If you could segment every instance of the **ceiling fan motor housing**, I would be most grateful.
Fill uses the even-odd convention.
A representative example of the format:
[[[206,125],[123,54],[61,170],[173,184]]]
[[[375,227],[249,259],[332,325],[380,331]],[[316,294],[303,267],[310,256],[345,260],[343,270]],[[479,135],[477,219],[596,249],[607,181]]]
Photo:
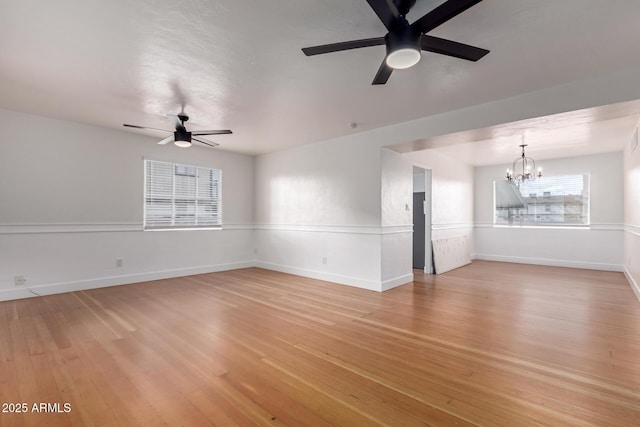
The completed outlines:
[[[174,134],[174,142],[176,146],[183,147],[190,147],[192,139],[192,133],[187,131],[183,126],[178,126]]]
[[[386,61],[391,68],[400,69],[408,68],[416,64],[420,59],[420,44],[421,34],[413,30],[406,24],[394,31],[390,31],[385,37],[385,41],[387,54]]]

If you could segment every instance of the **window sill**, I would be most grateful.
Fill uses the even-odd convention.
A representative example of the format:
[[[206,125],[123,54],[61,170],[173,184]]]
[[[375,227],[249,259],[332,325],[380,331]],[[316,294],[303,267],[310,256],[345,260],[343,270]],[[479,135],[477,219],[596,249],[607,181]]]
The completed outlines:
[[[583,225],[574,225],[576,226],[568,225],[560,225],[556,226],[552,225],[512,225],[494,224],[492,228],[502,228],[515,229],[513,228],[522,229],[551,229],[574,230],[591,230],[591,224]]]
[[[143,231],[150,231],[154,232],[159,231],[214,231],[223,230],[222,226],[215,226],[213,227],[180,227],[158,228],[144,228]]]

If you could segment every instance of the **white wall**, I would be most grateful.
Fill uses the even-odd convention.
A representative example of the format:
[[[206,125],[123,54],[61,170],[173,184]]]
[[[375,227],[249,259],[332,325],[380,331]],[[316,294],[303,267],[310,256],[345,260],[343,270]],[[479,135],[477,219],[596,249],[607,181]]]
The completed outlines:
[[[462,246],[460,251],[452,251],[451,256],[446,259],[436,257],[437,266],[434,266],[436,272],[445,272],[452,268],[456,268],[468,262],[471,256],[470,251],[473,241],[473,168],[470,166],[436,150],[423,150],[402,155],[411,163],[431,170],[431,240],[437,240],[453,238],[457,241],[461,237],[465,238],[468,245]],[[426,254],[431,254],[431,247],[426,250]]]
[[[614,73],[441,114],[261,156],[256,159],[256,244],[260,266],[376,290],[400,283],[386,278],[394,275],[390,253],[411,252],[410,240],[400,237],[386,239],[386,235],[408,233],[405,226],[383,225],[381,177],[387,168],[378,148],[386,146],[411,146],[413,140],[541,116],[640,98],[640,88],[637,84],[637,68]],[[453,159],[426,152],[416,154],[416,162],[434,170],[433,219],[433,239],[463,235],[469,237],[473,248],[474,197],[472,168]]]
[[[381,203],[382,159],[380,147],[409,144],[419,139],[530,118],[640,98],[639,69],[631,69],[466,108],[258,157],[255,161],[250,157],[201,148],[184,151],[155,145],[153,139],[128,133],[0,110],[0,201],[0,298],[27,297],[29,293],[12,285],[15,274],[25,275],[30,286],[42,293],[129,282],[253,264],[255,243],[259,265],[372,289],[383,289],[383,234],[408,232],[403,226],[383,226]],[[222,167],[225,230],[218,232],[140,232],[142,220],[142,156]],[[434,190],[434,238],[459,233],[473,220],[472,206],[456,204],[456,197],[472,200],[471,173],[453,160],[431,157],[419,163],[434,170]],[[115,269],[115,256],[124,259],[124,268]],[[45,178],[43,187],[38,187],[38,173]],[[255,235],[251,224],[254,210],[256,226]]]
[[[386,149],[382,149],[381,194],[382,235],[381,242],[381,286],[383,291],[413,280],[413,250],[412,246],[413,226],[413,166],[404,156]]]
[[[426,191],[425,184],[425,175],[424,171],[422,171],[419,173],[414,172],[413,179],[413,192],[415,193],[424,192]]]
[[[381,258],[380,227],[381,222],[380,203],[381,182],[380,177],[380,148],[367,144],[366,140],[345,141],[338,139],[294,148],[257,157],[255,170],[256,242],[258,265],[262,267],[380,291]]]
[[[253,157],[198,147],[182,150],[172,146],[158,146],[154,138],[131,133],[8,111],[0,109],[0,201],[0,300],[32,296],[27,287],[40,294],[133,282],[234,268],[253,264]],[[144,156],[156,159],[220,168],[223,172],[223,231],[142,231],[143,199],[143,160]],[[26,287],[15,287],[15,275],[24,275],[27,280]],[[115,268],[115,258],[123,259],[123,267]]]
[[[256,184],[255,217],[257,224],[338,225],[380,226],[380,151],[378,147],[367,143],[364,139],[360,140],[344,141],[339,139],[302,146],[256,157]]]
[[[590,187],[591,225],[588,229],[567,229],[504,227],[493,227],[493,182],[497,179],[504,179],[504,172],[509,165],[499,165],[475,168],[475,258],[502,261],[621,271],[623,260],[623,192],[622,152],[615,152],[606,154],[540,161],[538,165],[543,167],[546,176],[591,173]]]
[[[624,247],[624,267],[625,273],[637,297],[640,301],[640,148],[636,148],[633,152],[631,143],[626,146],[624,153],[624,218],[625,224]],[[632,137],[637,139],[637,134]]]
[[[473,205],[474,195],[473,168],[470,166],[436,150],[424,150],[415,152],[403,154],[407,161],[423,167],[432,171],[432,239],[435,240],[450,237],[467,236],[472,243],[473,239]]]

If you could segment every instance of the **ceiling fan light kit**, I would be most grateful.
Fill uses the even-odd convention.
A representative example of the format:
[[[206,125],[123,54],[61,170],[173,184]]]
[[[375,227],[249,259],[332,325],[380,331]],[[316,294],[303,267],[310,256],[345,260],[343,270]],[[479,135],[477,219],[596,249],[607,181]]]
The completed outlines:
[[[386,55],[372,83],[374,85],[382,85],[386,83],[394,69],[406,69],[415,65],[421,60],[421,51],[427,51],[476,62],[490,52],[484,49],[449,40],[427,35],[427,33],[483,0],[448,0],[443,3],[414,22],[409,25],[406,16],[417,0],[367,0],[367,2],[389,32],[383,37],[355,40],[303,48],[304,54],[308,56],[381,45],[386,45]]]
[[[192,146],[192,144],[190,140],[190,135],[188,139],[181,140],[183,139],[177,139],[180,137],[176,135],[175,138],[174,145],[175,145],[181,148],[188,148]]]
[[[394,69],[407,69],[417,64],[421,60],[420,45],[420,34],[413,34],[408,24],[402,31],[388,33],[385,37],[385,41],[387,52],[385,61],[388,66]]]
[[[420,52],[414,49],[410,48],[402,48],[394,51],[389,54],[386,59],[386,64],[390,67],[394,69],[406,69],[411,67],[415,65],[419,62],[421,57]]]

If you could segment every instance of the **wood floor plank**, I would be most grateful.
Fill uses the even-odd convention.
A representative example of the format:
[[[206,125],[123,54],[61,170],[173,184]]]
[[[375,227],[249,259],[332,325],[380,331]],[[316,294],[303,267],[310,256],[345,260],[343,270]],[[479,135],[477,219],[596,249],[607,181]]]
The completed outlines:
[[[231,426],[637,426],[640,420],[640,304],[621,273],[476,261],[472,264],[435,277],[416,271],[413,283],[380,293],[254,268],[171,279],[0,303],[0,396],[1,402],[70,403],[71,413],[0,413],[0,426],[119,426],[142,425]]]

